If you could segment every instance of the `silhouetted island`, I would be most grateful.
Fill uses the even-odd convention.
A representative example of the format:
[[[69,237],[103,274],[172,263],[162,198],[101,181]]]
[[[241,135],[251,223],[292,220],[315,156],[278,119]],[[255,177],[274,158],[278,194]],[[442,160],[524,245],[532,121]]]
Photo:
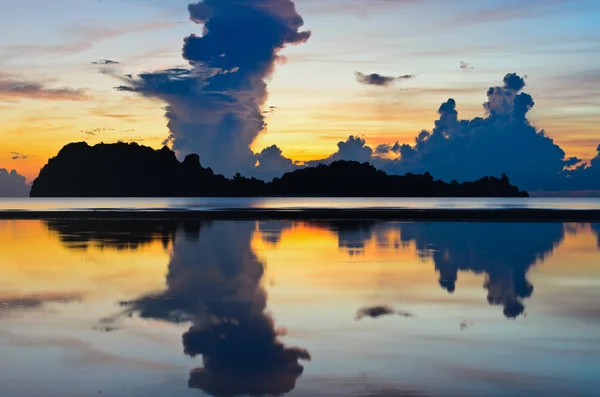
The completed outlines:
[[[201,167],[199,155],[188,155],[182,163],[178,161],[174,152],[166,147],[158,150],[132,143],[99,144],[91,147],[86,143],[72,143],[65,146],[42,170],[32,186],[31,197],[256,197],[260,196],[337,197],[528,197],[527,193],[510,184],[508,177],[485,177],[474,182],[448,183],[435,179],[428,172],[423,175],[408,174],[404,176],[388,175],[369,164],[349,161],[339,161],[310,168],[302,168],[269,182],[237,175],[231,179],[216,174],[209,168]]]

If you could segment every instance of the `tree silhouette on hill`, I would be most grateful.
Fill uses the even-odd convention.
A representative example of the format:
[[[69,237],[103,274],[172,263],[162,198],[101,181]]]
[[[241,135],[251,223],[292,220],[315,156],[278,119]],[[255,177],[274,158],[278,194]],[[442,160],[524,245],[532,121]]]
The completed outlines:
[[[427,172],[423,175],[409,174],[403,176],[389,175],[367,163],[348,161],[337,161],[330,164],[304,168],[288,173],[268,183],[255,178],[246,178],[238,173],[231,180],[216,174],[209,168],[202,167],[199,156],[195,154],[188,155],[182,163],[178,161],[174,152],[167,147],[157,150],[133,143],[99,144],[91,147],[86,143],[73,143],[66,146],[43,168],[31,189],[31,197],[217,197],[232,196],[245,197],[268,196],[381,197],[526,197],[527,193],[510,184],[508,177],[486,177],[473,182],[449,183],[437,180]]]

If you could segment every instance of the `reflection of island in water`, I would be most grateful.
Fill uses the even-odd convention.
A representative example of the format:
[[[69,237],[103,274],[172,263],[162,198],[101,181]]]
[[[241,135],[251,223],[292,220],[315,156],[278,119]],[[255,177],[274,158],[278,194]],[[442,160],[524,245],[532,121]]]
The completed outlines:
[[[261,285],[265,265],[258,260],[251,245],[254,232],[268,245],[277,246],[281,242],[284,232],[295,227],[293,222],[205,222],[155,220],[149,221],[65,221],[48,221],[49,230],[58,232],[61,240],[69,248],[84,249],[90,245],[123,249],[133,249],[157,239],[172,249],[166,290],[122,304],[128,314],[175,323],[192,323],[183,337],[184,352],[191,357],[202,356],[204,367],[190,372],[189,386],[214,396],[263,395],[281,395],[293,390],[303,371],[300,361],[310,359],[309,353],[303,349],[285,346],[280,339],[282,334],[267,311],[267,294]],[[378,250],[402,250],[414,243],[418,255],[423,259],[432,260],[440,277],[440,285],[449,292],[455,291],[460,270],[486,275],[485,287],[490,305],[502,305],[507,318],[515,318],[524,312],[523,299],[532,295],[533,287],[526,277],[531,267],[546,257],[564,238],[565,226],[558,223],[382,223],[353,221],[349,222],[313,222],[310,226],[329,230],[337,235],[339,248],[351,255],[359,255],[375,243]],[[600,224],[593,224],[592,229],[600,237]]]

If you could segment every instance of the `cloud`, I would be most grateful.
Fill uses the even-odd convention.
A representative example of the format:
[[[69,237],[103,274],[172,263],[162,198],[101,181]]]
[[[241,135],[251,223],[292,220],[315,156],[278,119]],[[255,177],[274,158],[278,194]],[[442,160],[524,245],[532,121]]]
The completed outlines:
[[[90,136],[94,136],[100,133],[116,131],[112,128],[95,128],[93,129],[81,130],[81,132],[85,134]],[[128,130],[124,132],[131,132],[135,130],[133,130]]]
[[[25,197],[29,196],[30,186],[26,182],[26,178],[20,175],[13,169],[10,173],[7,169],[0,168],[0,197]]]
[[[141,317],[173,322],[192,322],[191,328],[183,335],[184,353],[192,357],[202,356],[203,366],[190,372],[189,386],[215,396],[247,395],[251,396],[272,395],[282,395],[291,391],[303,371],[300,360],[310,360],[310,355],[306,350],[284,345],[279,339],[285,332],[277,328],[272,317],[267,311],[267,295],[261,284],[264,273],[264,264],[258,260],[251,247],[252,236],[255,229],[254,223],[222,223],[197,225],[200,230],[186,229],[185,237],[180,235],[174,240],[172,256],[167,277],[167,289],[158,294],[123,303],[129,313],[138,313]]]
[[[277,108],[276,106],[270,106],[265,110],[264,109],[263,114],[272,114],[276,112]]]
[[[508,7],[506,2],[500,3],[490,3],[484,2],[468,3],[473,6],[464,12],[448,14],[448,19],[441,22],[442,26],[454,27],[459,26],[463,27],[471,25],[480,25],[492,26],[495,24],[498,26],[503,23],[508,23],[515,20],[539,18],[550,15],[564,16],[571,13],[579,7],[574,2],[574,7],[565,7],[563,2],[559,0],[543,2],[535,1],[515,2],[519,7]]]
[[[377,146],[375,150],[375,154],[380,155],[385,155],[389,154],[392,150],[392,145],[388,144],[381,144]]]
[[[11,160],[15,160],[16,161],[20,160],[24,160],[28,158],[29,156],[19,152],[10,152],[11,158]]]
[[[572,170],[565,172],[567,182],[563,188],[567,190],[581,191],[586,190],[596,190],[600,188],[600,144],[597,149],[597,155],[591,161],[589,165],[584,164],[579,166]],[[573,158],[568,161],[568,165],[576,165],[578,158]]]
[[[304,23],[291,0],[206,0],[189,6],[190,20],[203,26],[202,36],[192,35],[184,39],[183,56],[189,63],[190,67],[144,73],[134,78],[122,77],[124,84],[117,89],[160,99],[167,103],[166,115],[170,132],[169,140],[178,154],[199,153],[202,163],[228,176],[251,169],[255,164],[255,156],[249,147],[266,126],[263,110],[268,94],[265,79],[271,76],[279,57],[278,53],[287,45],[305,43],[311,36],[310,31],[300,31]]]
[[[340,141],[337,145],[339,150],[326,159],[310,161],[305,164],[308,166],[315,166],[319,164],[328,164],[332,162],[340,160],[357,161],[362,163],[371,161],[373,157],[373,150],[367,145],[365,140],[357,136],[349,136],[346,141]]]
[[[371,13],[383,11],[392,12],[398,8],[418,4],[418,0],[370,0],[368,3],[361,0],[330,0],[326,2],[318,0],[303,0],[303,5],[312,15],[321,15],[331,13],[339,15],[341,9],[346,14],[353,14],[365,17]]]
[[[597,156],[587,164],[577,157],[566,157],[565,152],[542,130],[533,125],[528,119],[528,113],[535,105],[533,97],[523,91],[526,85],[525,78],[515,73],[507,73],[502,85],[489,88],[486,94],[487,100],[483,105],[485,116],[467,120],[460,119],[456,101],[450,98],[438,108],[439,119],[435,120],[433,130],[421,130],[416,136],[413,143],[380,144],[373,150],[363,139],[352,136],[338,144],[338,151],[324,159],[305,162],[309,167],[338,160],[352,160],[369,163],[389,174],[423,173],[427,172],[444,181],[471,181],[487,176],[508,175],[512,183],[523,189],[534,191],[591,191],[600,190],[600,146]],[[397,155],[389,159],[391,152]]]
[[[368,317],[376,319],[385,316],[397,315],[405,317],[413,317],[413,314],[408,312],[402,311],[398,311],[391,307],[382,305],[380,306],[364,307],[358,310],[356,317],[355,315],[356,320],[360,320],[364,318],[364,317]]]
[[[386,87],[392,85],[395,81],[400,80],[412,79],[417,75],[408,75],[410,74],[399,76],[386,76],[375,73],[367,75],[360,72],[355,72],[356,80],[360,83],[366,85],[382,86]]]
[[[60,88],[49,88],[39,82],[23,80],[4,74],[0,74],[0,101],[6,101],[10,102],[22,99],[42,100],[63,101],[83,101],[88,99],[87,91],[82,89]]]
[[[257,164],[255,168],[250,170],[249,175],[265,180],[271,180],[276,177],[280,177],[287,172],[291,172],[299,168],[294,161],[284,156],[281,149],[275,145],[266,148],[255,156]]]
[[[70,39],[61,43],[48,45],[30,44],[21,44],[5,47],[7,51],[5,55],[10,59],[17,59],[29,57],[52,56],[66,56],[86,51],[91,49],[101,42],[126,35],[146,32],[173,27],[181,23],[180,21],[157,21],[145,23],[121,23],[117,26],[113,27],[104,25],[95,25],[78,23],[69,27],[62,33]]]
[[[120,64],[120,62],[106,59],[102,59],[100,60],[90,62],[94,65],[99,65],[103,66],[114,65]]]
[[[469,120],[460,120],[456,102],[452,97],[438,108],[439,119],[435,121],[433,130],[429,131],[423,130],[416,135],[413,145],[396,143],[390,150],[399,156],[393,159],[366,156],[373,150],[362,141],[357,142],[352,136],[348,142],[355,150],[349,152],[339,150],[334,159],[351,159],[370,162],[377,167],[391,174],[420,173],[429,172],[437,178],[449,182],[455,179],[460,181],[475,180],[485,176],[507,174],[516,185],[523,189],[533,190],[558,188],[566,183],[563,170],[574,161],[565,157],[565,152],[548,137],[543,130],[539,130],[528,121],[527,115],[534,105],[533,97],[521,91],[525,86],[524,78],[514,73],[505,75],[502,86],[492,87],[487,91],[487,100],[483,106],[487,115]]]

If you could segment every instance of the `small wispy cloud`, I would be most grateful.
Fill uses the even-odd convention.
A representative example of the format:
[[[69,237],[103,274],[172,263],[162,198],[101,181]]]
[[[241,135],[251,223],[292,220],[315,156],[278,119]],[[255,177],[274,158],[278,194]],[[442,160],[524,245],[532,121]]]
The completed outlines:
[[[0,74],[0,101],[11,102],[21,99],[46,100],[63,101],[80,101],[87,100],[88,96],[86,90],[82,89],[75,89],[63,87],[61,88],[50,88],[46,86],[41,82],[24,80],[11,75],[4,74]]]
[[[65,29],[63,33],[68,39],[58,43],[49,45],[33,44],[18,44],[4,47],[5,53],[2,55],[13,59],[39,57],[43,55],[52,56],[64,56],[78,53],[92,49],[99,43],[126,35],[135,34],[174,27],[185,22],[183,21],[155,21],[153,22],[143,23],[123,24],[117,27],[105,26],[98,26],[87,24],[77,23]]]
[[[90,62],[94,65],[106,66],[109,65],[115,65],[120,64],[120,62],[106,59],[102,59],[97,61],[94,61]]]
[[[24,160],[28,158],[29,156],[19,152],[10,152],[11,158],[11,160],[15,160],[16,161],[20,160]]]
[[[460,68],[463,70],[470,70],[474,69],[474,66],[473,66],[469,63],[461,61],[460,64]]]
[[[94,129],[81,130],[81,132],[85,134],[90,136],[94,136],[100,133],[105,132],[110,132],[115,130],[111,128],[96,128]]]

